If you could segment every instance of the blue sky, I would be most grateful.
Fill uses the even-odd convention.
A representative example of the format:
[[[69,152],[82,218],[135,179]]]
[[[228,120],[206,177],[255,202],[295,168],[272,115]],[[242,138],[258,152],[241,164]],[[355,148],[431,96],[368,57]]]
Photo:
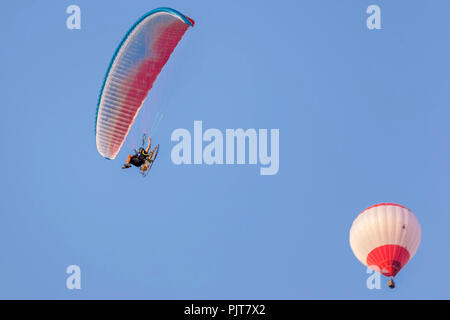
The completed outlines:
[[[322,1],[305,0],[301,1],[126,1],[119,2],[99,1],[3,2],[0,14],[0,89],[1,198],[0,207],[0,298],[39,299],[448,299],[450,256],[449,252],[450,110],[450,26],[447,21],[450,4],[446,1]],[[158,160],[149,176],[144,180],[135,171],[119,169],[134,141],[129,141],[115,161],[107,161],[96,152],[94,122],[98,94],[111,57],[124,34],[139,17],[160,6],[173,7],[197,21],[186,34],[160,76],[145,106],[164,114],[152,139],[161,145]],[[421,223],[423,238],[417,254],[397,277],[397,289],[368,290],[366,269],[352,254],[348,240],[350,225],[360,211],[378,202],[397,202],[413,210]],[[172,131],[180,127],[192,130],[193,120],[202,120],[204,128],[280,128],[280,170],[276,176],[261,176],[255,165],[174,165],[170,158]],[[382,14],[382,30],[369,31],[366,27],[366,7],[378,3]],[[81,266],[82,290],[66,290],[66,267],[73,264]],[[66,7],[72,4],[81,6],[82,30],[66,29]]]

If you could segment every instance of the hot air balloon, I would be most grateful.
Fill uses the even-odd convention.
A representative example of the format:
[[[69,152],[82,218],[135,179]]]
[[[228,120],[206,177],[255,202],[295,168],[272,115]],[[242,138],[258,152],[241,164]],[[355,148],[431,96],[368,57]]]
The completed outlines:
[[[114,159],[120,150],[133,123],[144,101],[154,82],[187,29],[194,25],[194,21],[175,10],[168,8],[159,8],[149,12],[137,21],[127,33],[114,54],[108,69],[99,95],[96,118],[96,143],[98,152],[107,159]]]
[[[350,245],[356,257],[365,265],[387,277],[395,277],[400,270],[407,264],[417,251],[421,240],[421,228],[418,220],[411,210],[401,205],[393,203],[381,203],[370,207],[361,212],[354,221],[350,230]],[[396,287],[392,278],[389,283],[390,288]]]

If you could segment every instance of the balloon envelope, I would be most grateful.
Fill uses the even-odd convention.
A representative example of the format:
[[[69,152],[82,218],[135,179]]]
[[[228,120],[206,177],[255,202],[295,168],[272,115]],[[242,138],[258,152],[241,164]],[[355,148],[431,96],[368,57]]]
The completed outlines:
[[[144,100],[160,72],[178,43],[188,28],[194,25],[194,21],[175,10],[167,8],[160,8],[151,11],[138,20],[128,32],[120,44],[113,57],[107,72],[100,94],[97,108],[96,123],[96,142],[98,152],[105,158],[114,159],[122,146]]]
[[[403,206],[392,203],[381,203],[368,208],[359,214],[353,223],[350,232],[350,245],[356,257],[365,265],[386,276],[395,276],[408,262],[415,254],[419,246],[421,239],[421,228],[418,220],[411,210]]]

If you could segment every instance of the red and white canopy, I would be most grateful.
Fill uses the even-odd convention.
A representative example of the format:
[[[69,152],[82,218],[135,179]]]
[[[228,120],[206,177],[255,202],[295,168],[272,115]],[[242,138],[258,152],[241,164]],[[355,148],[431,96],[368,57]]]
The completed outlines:
[[[360,213],[353,223],[350,232],[350,245],[355,255],[363,264],[384,275],[390,277],[394,277],[408,262],[415,254],[419,246],[421,239],[421,230],[419,222],[415,215],[407,208],[398,204],[390,203],[382,203],[370,207]]]

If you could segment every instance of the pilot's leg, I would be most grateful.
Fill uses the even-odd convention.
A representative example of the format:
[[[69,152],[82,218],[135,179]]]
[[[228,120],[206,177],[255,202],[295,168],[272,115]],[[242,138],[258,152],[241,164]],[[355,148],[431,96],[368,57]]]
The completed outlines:
[[[150,153],[148,158],[152,160],[154,160],[153,157],[157,148],[160,146],[158,145],[154,148],[153,149]]]
[[[149,137],[148,140],[148,146],[146,150],[146,153],[148,153],[151,147],[151,137]]]
[[[126,162],[122,168],[124,169],[129,168],[131,167],[130,163],[132,156],[133,155],[128,155]]]

